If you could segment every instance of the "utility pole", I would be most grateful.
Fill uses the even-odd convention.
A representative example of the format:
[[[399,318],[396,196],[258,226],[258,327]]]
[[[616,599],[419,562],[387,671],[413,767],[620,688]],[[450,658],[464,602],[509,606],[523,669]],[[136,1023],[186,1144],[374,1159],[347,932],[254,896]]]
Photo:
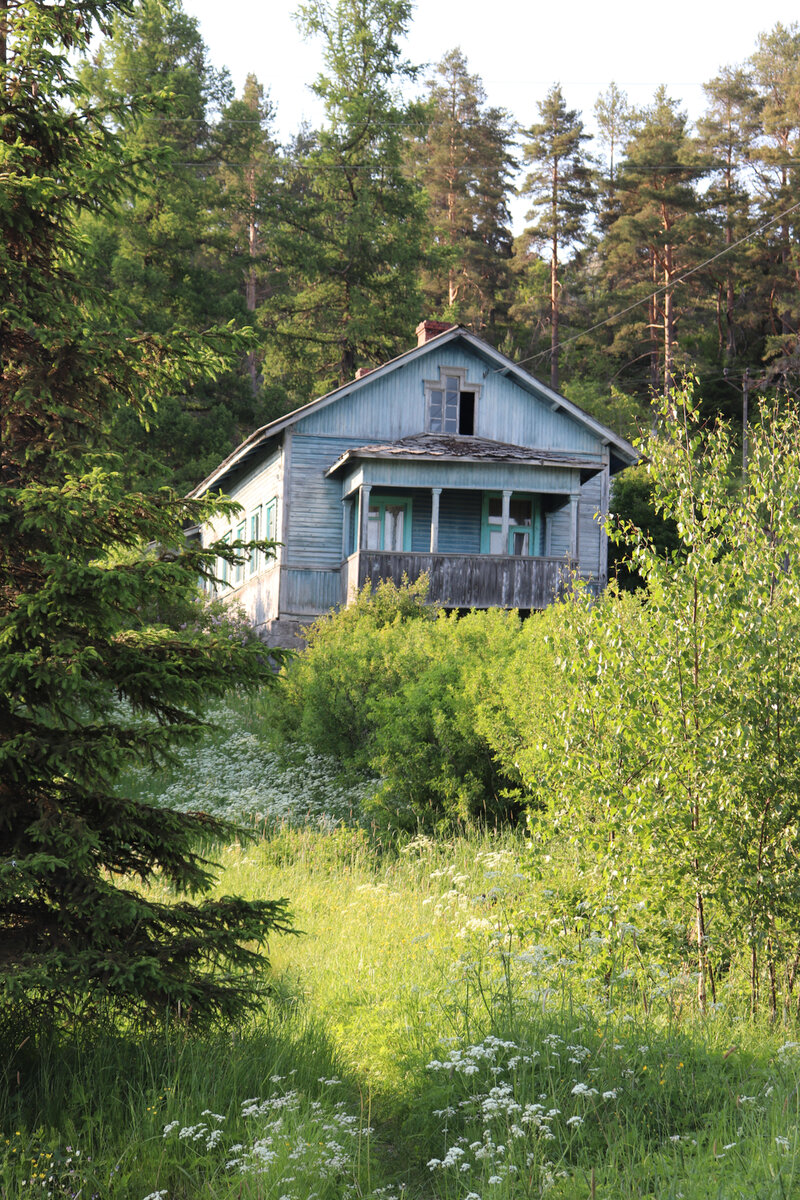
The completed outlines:
[[[749,413],[750,367],[744,369],[742,380],[742,479],[746,484],[748,460],[748,433]],[[740,389],[729,378],[729,371],[727,367],[722,369],[724,378],[736,391]]]
[[[749,368],[746,368],[743,377],[743,385],[742,389],[743,401],[742,417],[743,423],[742,469],[742,474],[743,482],[746,482],[748,455],[748,421],[749,415],[748,411],[750,378],[749,373]]]

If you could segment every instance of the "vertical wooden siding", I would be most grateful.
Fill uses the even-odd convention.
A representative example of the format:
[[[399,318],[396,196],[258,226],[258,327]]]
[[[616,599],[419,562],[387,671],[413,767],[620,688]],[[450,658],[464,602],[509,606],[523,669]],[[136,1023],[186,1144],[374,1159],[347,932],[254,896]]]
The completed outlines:
[[[602,495],[602,476],[598,474],[582,486],[580,495],[579,549],[578,568],[582,577],[599,577],[605,574],[605,564],[600,564],[601,542],[601,527],[594,515],[601,509]],[[549,552],[552,556],[563,557],[570,553],[570,508],[568,500],[565,506],[549,514],[547,518],[549,529]]]
[[[339,604],[341,599],[341,578],[340,571],[302,570],[285,566],[282,570],[281,601],[281,615],[300,616],[314,616],[327,611]]]
[[[461,491],[443,491],[440,500],[439,531],[438,551],[442,554],[479,554],[481,549],[481,527],[482,493],[478,491],[459,490]]]
[[[361,445],[375,440],[390,441],[425,431],[425,380],[439,378],[439,368],[466,367],[468,381],[481,384],[481,393],[476,409],[475,436],[546,450],[600,452],[600,439],[561,410],[553,410],[550,399],[537,393],[533,384],[531,392],[489,367],[486,361],[470,349],[455,344],[433,349],[427,354],[377,379],[369,379],[356,391],[299,420],[295,427],[299,434],[359,438]]]
[[[294,435],[292,443],[292,464],[290,486],[290,512],[284,560],[290,566],[338,568],[341,561],[342,525],[341,500],[341,485],[339,481],[325,478],[325,472],[351,443],[346,439],[331,437],[309,437]]]

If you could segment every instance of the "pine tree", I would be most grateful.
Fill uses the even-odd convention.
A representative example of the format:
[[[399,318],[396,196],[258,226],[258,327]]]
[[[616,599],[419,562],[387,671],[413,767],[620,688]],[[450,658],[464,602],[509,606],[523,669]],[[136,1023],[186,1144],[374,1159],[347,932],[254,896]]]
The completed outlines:
[[[778,23],[770,32],[759,37],[758,46],[750,61],[760,112],[761,131],[751,150],[750,159],[756,182],[756,212],[760,223],[771,219],[776,223],[765,235],[759,264],[762,281],[760,300],[765,322],[766,354],[773,361],[772,372],[790,379],[795,387],[800,369],[800,305],[797,298],[800,287],[800,226],[797,207],[797,157],[800,150],[800,25],[794,23],[788,28]]]
[[[271,344],[269,368],[273,377],[290,377],[297,400],[352,379],[358,366],[384,361],[404,347],[420,315],[418,276],[421,260],[422,205],[420,192],[403,171],[402,145],[419,120],[419,112],[399,98],[400,84],[415,77],[415,69],[401,57],[398,41],[410,21],[410,0],[313,0],[298,10],[304,33],[322,39],[325,68],[313,87],[325,106],[326,126],[312,136],[304,131],[296,147],[302,159],[288,163],[284,207],[274,247],[276,273],[282,284],[259,310]]]
[[[599,221],[601,228],[607,228],[619,214],[617,199],[616,173],[618,169],[620,156],[636,124],[636,114],[630,105],[626,94],[612,81],[605,92],[600,94],[595,103],[594,112],[598,130],[598,140],[607,155],[607,171],[601,176]]]
[[[649,362],[649,388],[669,390],[676,372],[677,324],[689,305],[691,290],[683,287],[676,298],[675,280],[702,257],[707,245],[708,227],[695,186],[708,167],[688,133],[686,116],[661,87],[657,91],[652,105],[641,114],[641,120],[629,142],[618,175],[620,215],[609,229],[603,253],[619,281],[617,297],[649,296],[645,307],[617,331],[616,348],[635,360],[645,355]]]
[[[145,412],[160,393],[223,366],[218,348],[169,330],[157,336],[121,326],[124,316],[90,280],[77,218],[123,198],[127,170],[120,145],[71,75],[70,56],[87,48],[94,19],[104,26],[127,5],[109,0],[66,0],[61,4],[8,7],[0,67],[4,188],[0,270],[5,301],[0,312],[0,856],[0,988],[6,1017],[62,1018],[105,1011],[156,1018],[177,1005],[200,1018],[235,1014],[254,1002],[264,961],[253,948],[288,924],[285,901],[246,902],[235,898],[167,901],[139,890],[156,876],[181,892],[202,893],[213,873],[199,846],[230,834],[226,823],[142,804],[120,789],[120,771],[129,763],[156,763],[201,730],[204,704],[233,685],[255,686],[271,678],[265,649],[225,621],[210,624],[198,602],[197,576],[212,576],[215,555],[238,559],[245,547],[218,545],[202,550],[186,539],[183,527],[205,520],[223,503],[189,503],[171,493],[127,494],[104,430],[117,405]]]
[[[583,145],[588,139],[577,111],[568,109],[560,86],[556,83],[538,106],[541,121],[525,131],[527,139],[523,148],[524,157],[533,167],[523,183],[522,194],[532,197],[533,207],[526,216],[530,219],[539,218],[525,232],[527,242],[537,246],[549,245],[550,253],[550,282],[551,388],[559,387],[559,324],[561,307],[559,269],[562,255],[584,235],[591,202],[591,172]]]
[[[446,53],[428,84],[428,124],[425,136],[414,140],[408,149],[411,169],[427,193],[429,237],[437,252],[422,280],[427,312],[460,323],[485,334],[492,329],[510,286],[510,262],[512,243],[508,205],[511,175],[516,165],[511,152],[513,129],[509,115],[502,109],[488,107],[480,78],[468,73],[467,61],[459,48]]]
[[[759,130],[758,107],[752,79],[742,68],[725,68],[704,87],[709,107],[698,124],[699,146],[709,162],[710,178],[705,194],[705,205],[721,234],[721,241],[728,251],[715,270],[716,310],[720,356],[729,364],[736,358],[737,349],[744,350],[744,321],[737,319],[736,307],[737,279],[742,290],[745,286],[748,272],[748,252],[746,247],[733,249],[735,243],[744,237],[751,225],[751,201],[745,183],[745,173],[751,146]]]

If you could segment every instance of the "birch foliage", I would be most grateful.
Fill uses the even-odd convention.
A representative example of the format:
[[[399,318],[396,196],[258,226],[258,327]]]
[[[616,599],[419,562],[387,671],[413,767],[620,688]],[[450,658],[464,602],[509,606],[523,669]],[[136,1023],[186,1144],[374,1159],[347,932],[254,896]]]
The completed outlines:
[[[566,617],[569,652],[562,664],[574,685],[562,742],[544,747],[551,785],[549,818],[602,864],[607,888],[627,903],[642,899],[657,913],[678,912],[687,927],[687,960],[694,959],[700,1009],[717,997],[719,977],[736,954],[750,957],[752,1005],[756,1009],[765,983],[772,1012],[789,1003],[796,975],[796,947],[800,935],[797,836],[800,813],[800,531],[796,503],[800,482],[800,417],[794,406],[765,407],[753,436],[748,480],[740,486],[735,450],[727,428],[703,429],[691,385],[664,402],[658,434],[644,447],[658,511],[676,523],[680,541],[676,551],[660,556],[643,533],[621,523],[611,534],[631,545],[631,564],[647,584],[641,593],[626,597],[612,590],[598,602],[579,599]]]

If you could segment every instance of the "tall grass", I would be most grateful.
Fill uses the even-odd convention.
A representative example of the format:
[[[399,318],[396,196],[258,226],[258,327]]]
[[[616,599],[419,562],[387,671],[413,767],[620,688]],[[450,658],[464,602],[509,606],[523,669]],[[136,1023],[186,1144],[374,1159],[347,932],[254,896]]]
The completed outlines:
[[[644,1196],[688,1200],[785,1200],[800,1193],[800,1047],[791,1028],[753,1023],[738,1011],[739,980],[733,963],[718,1009],[702,1019],[693,1009],[694,979],[686,968],[663,970],[658,943],[603,906],[591,907],[574,861],[564,852],[531,870],[531,852],[521,832],[385,843],[356,821],[358,801],[329,763],[325,772],[346,799],[334,820],[317,811],[302,823],[302,785],[295,779],[275,811],[237,782],[236,769],[268,749],[252,727],[253,756],[237,758],[229,713],[205,747],[219,755],[212,788],[206,789],[200,760],[161,779],[138,780],[150,795],[232,805],[244,816],[259,811],[259,839],[219,848],[219,893],[291,897],[301,938],[274,941],[264,975],[265,1009],[253,1024],[200,1038],[177,1020],[148,1037],[122,1031],[77,1029],[59,1039],[6,1039],[0,1050],[0,1197],[67,1197],[103,1200],[233,1200],[348,1200],[517,1200],[521,1197],[620,1200]]]

